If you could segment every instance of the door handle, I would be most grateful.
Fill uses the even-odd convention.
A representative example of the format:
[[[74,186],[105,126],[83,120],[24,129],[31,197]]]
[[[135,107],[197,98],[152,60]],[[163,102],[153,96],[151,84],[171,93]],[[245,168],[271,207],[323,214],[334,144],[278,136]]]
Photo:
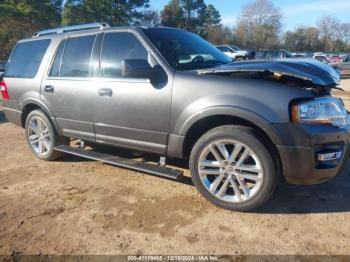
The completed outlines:
[[[44,91],[48,93],[53,93],[54,91],[54,86],[48,85],[47,84],[44,88]]]
[[[113,90],[109,88],[100,88],[98,92],[99,96],[103,96],[110,97],[113,95]]]

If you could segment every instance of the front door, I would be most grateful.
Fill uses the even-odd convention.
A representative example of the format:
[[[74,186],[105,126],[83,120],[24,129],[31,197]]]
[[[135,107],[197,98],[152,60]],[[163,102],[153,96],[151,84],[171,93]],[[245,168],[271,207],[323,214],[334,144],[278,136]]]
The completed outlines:
[[[95,111],[95,126],[96,140],[102,142],[142,150],[163,154],[166,150],[166,146],[168,138],[171,106],[171,81],[166,76],[166,72],[161,70],[160,74],[165,74],[164,80],[157,83],[152,83],[147,79],[127,78],[122,76],[122,61],[132,59],[147,60],[150,65],[159,67],[156,60],[146,49],[137,36],[130,32],[114,32],[110,33],[105,33],[101,50],[101,61],[100,80],[97,84],[98,90],[96,94],[98,107]]]

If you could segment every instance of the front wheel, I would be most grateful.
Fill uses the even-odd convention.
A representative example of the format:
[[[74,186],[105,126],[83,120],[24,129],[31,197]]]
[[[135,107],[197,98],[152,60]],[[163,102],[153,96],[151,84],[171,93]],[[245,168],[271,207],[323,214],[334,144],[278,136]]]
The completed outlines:
[[[63,153],[54,150],[55,147],[61,144],[67,144],[69,139],[61,137],[57,135],[51,122],[44,112],[41,110],[32,110],[27,117],[25,124],[26,139],[29,146],[34,155],[40,159],[49,161],[57,159],[63,156]]]
[[[273,192],[277,181],[277,170],[270,152],[257,136],[252,128],[241,126],[223,126],[213,129],[204,134],[196,143],[192,150],[190,157],[190,169],[193,182],[201,194],[212,203],[226,209],[241,211],[250,211],[257,208],[263,204],[269,199]]]

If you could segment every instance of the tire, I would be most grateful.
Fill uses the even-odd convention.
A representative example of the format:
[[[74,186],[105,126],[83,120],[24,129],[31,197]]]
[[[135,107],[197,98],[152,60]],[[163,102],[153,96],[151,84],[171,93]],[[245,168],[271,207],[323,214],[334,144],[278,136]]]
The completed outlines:
[[[26,119],[25,126],[25,132],[26,140],[32,152],[37,158],[48,161],[52,161],[62,157],[64,153],[54,150],[56,146],[69,143],[69,138],[59,137],[57,134],[50,120],[47,116],[42,110],[38,109],[39,110],[34,110],[29,113]]]
[[[226,209],[238,211],[251,211],[261,206],[270,198],[274,191],[278,180],[278,175],[277,168],[274,163],[274,156],[262,142],[251,127],[229,125],[227,126],[221,126],[208,131],[196,142],[191,152],[189,164],[192,179],[194,184],[200,193],[209,201],[215,205]]]
[[[244,57],[238,57],[234,60],[237,61],[241,61],[245,60]]]

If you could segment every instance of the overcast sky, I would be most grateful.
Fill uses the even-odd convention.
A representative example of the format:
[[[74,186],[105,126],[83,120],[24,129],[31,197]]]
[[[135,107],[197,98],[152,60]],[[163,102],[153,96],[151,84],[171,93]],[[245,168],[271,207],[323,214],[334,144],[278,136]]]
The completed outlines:
[[[273,0],[274,4],[281,9],[284,15],[283,21],[284,29],[285,30],[293,29],[300,25],[306,25],[310,26],[316,24],[317,20],[326,15],[331,15],[345,22],[350,22],[350,0]],[[206,4],[213,4],[220,12],[222,16],[223,22],[226,25],[233,26],[237,17],[245,4],[251,2],[248,0],[206,0]],[[163,7],[169,0],[150,0],[152,9],[161,10]]]

